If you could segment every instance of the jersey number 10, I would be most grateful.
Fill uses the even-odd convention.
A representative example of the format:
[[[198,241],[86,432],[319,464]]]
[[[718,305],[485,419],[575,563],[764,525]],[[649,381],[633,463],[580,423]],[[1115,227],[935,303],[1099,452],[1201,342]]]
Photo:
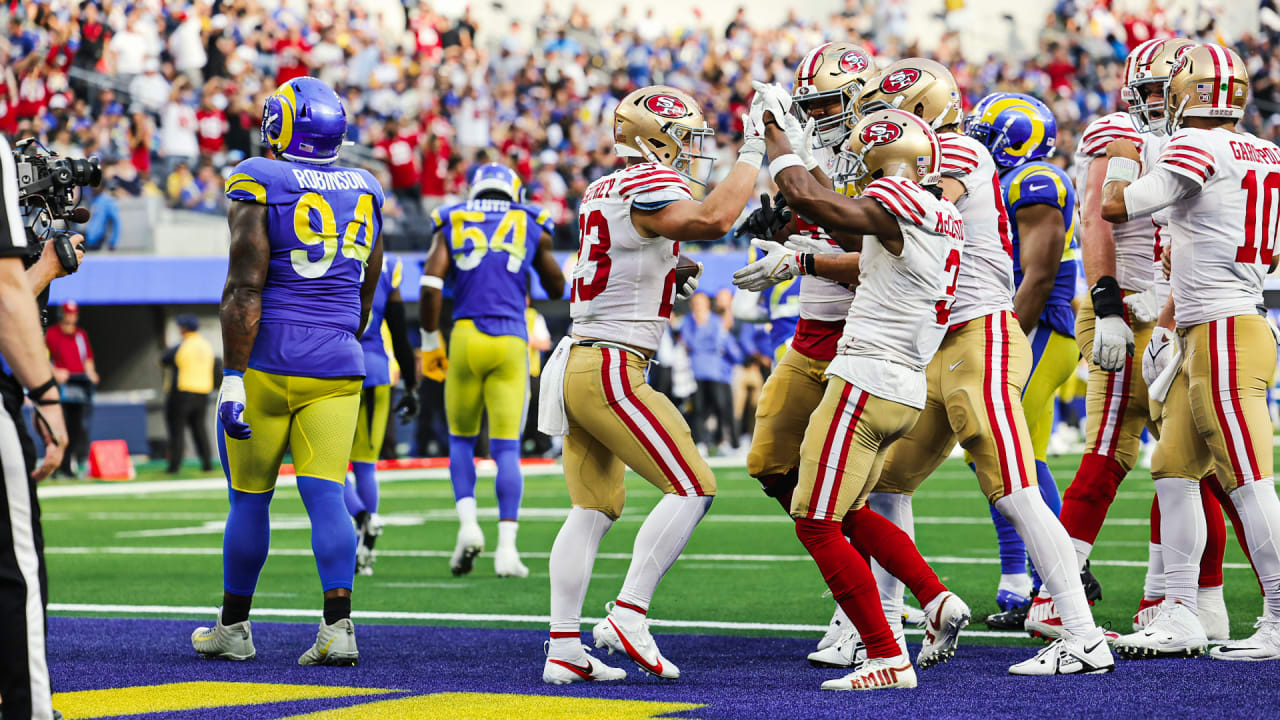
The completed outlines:
[[[1245,242],[1237,249],[1236,262],[1250,264],[1260,262],[1269,266],[1274,260],[1276,248],[1276,226],[1280,216],[1280,202],[1280,173],[1272,172],[1264,175],[1260,188],[1256,170],[1250,170],[1245,174],[1241,187],[1246,191],[1245,234]]]
[[[334,210],[320,193],[309,192],[300,197],[295,207],[293,220],[295,233],[299,241],[308,246],[321,245],[324,251],[319,259],[312,260],[309,249],[296,249],[291,251],[290,258],[294,270],[303,277],[313,279],[323,277],[332,265],[339,249],[339,240]],[[365,264],[371,252],[374,239],[371,235],[373,228],[373,194],[362,194],[356,204],[354,218],[346,224],[341,240],[342,256],[360,262],[362,279]],[[313,211],[319,222],[319,231],[313,229],[312,218]],[[363,243],[359,239],[362,227],[364,231]]]

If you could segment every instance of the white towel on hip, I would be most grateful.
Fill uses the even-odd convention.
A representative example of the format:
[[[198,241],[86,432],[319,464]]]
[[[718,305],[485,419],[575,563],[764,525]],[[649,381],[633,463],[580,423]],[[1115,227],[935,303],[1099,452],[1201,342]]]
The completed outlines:
[[[576,344],[571,336],[566,336],[557,344],[544,366],[539,379],[540,384],[539,388],[540,392],[538,414],[538,430],[550,436],[563,436],[568,434],[569,424],[565,409],[564,392],[564,379],[571,348]]]

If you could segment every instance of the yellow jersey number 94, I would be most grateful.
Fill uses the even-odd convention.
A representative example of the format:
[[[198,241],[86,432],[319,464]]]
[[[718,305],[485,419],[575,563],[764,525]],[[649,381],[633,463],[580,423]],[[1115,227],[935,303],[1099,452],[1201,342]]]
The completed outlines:
[[[340,246],[343,257],[359,262],[361,266],[361,281],[364,276],[364,266],[371,253],[373,240],[370,236],[373,225],[374,195],[362,194],[357,201],[353,219],[347,222],[340,243],[334,210],[321,194],[310,191],[299,198],[294,211],[294,228],[296,236],[303,244],[310,246],[322,245],[323,253],[318,259],[313,260],[308,249],[296,249],[291,252],[290,257],[293,268],[301,276],[312,279],[324,276],[334,261]],[[312,213],[318,221],[319,231],[313,230]],[[359,236],[363,228],[363,239]]]

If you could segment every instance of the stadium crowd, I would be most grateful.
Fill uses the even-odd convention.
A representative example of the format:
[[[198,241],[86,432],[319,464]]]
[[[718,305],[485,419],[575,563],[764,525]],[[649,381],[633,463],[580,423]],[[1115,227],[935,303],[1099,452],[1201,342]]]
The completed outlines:
[[[340,89],[352,119],[345,161],[374,169],[393,196],[386,210],[392,235],[398,220],[415,217],[461,192],[469,169],[489,158],[508,162],[526,178],[531,201],[552,209],[557,223],[557,248],[577,248],[576,205],[587,185],[614,165],[606,118],[618,99],[637,86],[665,82],[694,91],[715,128],[724,171],[731,163],[753,78],[770,77],[786,84],[803,52],[827,39],[857,38],[882,59],[927,54],[913,44],[904,1],[846,0],[842,11],[825,18],[793,12],[781,27],[755,25],[742,9],[727,26],[671,23],[651,6],[635,13],[625,4],[614,18],[591,16],[581,5],[562,15],[548,5],[532,27],[497,13],[444,17],[427,2],[317,0],[306,4],[268,0],[50,0],[12,3],[0,51],[10,59],[0,74],[0,131],[11,138],[35,135],[58,153],[101,155],[110,189],[121,194],[163,193],[169,206],[213,213],[224,212],[223,176],[241,158],[255,153],[263,98],[282,81],[311,73]],[[929,53],[952,68],[969,105],[991,90],[1026,92],[1045,99],[1059,117],[1059,147],[1070,152],[1084,122],[1118,103],[1119,68],[1129,50],[1145,39],[1177,33],[1201,40],[1232,43],[1249,64],[1255,102],[1244,126],[1270,139],[1280,136],[1280,26],[1270,0],[1263,0],[1262,33],[1223,39],[1212,15],[1174,15],[1153,3],[1141,16],[1111,12],[1108,2],[1059,1],[1032,45],[1011,31],[1007,52],[978,63],[964,62],[957,32],[947,32]]]

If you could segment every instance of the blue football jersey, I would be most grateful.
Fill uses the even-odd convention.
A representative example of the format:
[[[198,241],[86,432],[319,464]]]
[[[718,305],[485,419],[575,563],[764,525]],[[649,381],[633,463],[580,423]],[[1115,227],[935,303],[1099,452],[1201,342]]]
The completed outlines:
[[[761,292],[759,302],[764,308],[770,320],[770,356],[776,359],[780,356],[779,350],[793,338],[800,317],[800,278],[792,278],[775,285]],[[761,259],[765,254],[754,246],[748,246],[748,264]]]
[[[1039,322],[1066,336],[1074,336],[1074,312],[1070,306],[1076,289],[1077,264],[1076,255],[1077,242],[1075,238],[1076,198],[1072,182],[1062,169],[1050,163],[1039,161],[1006,170],[1000,177],[1011,230],[1015,285],[1020,285],[1023,278],[1020,256],[1020,238],[1016,217],[1018,208],[1033,204],[1045,204],[1059,209],[1062,213],[1066,235],[1063,254],[1054,285],[1041,316]]]
[[[365,373],[364,388],[390,384],[389,359],[382,331],[389,295],[400,287],[403,270],[401,260],[396,256],[384,253],[383,265],[380,271],[368,322],[360,341],[364,353]]]
[[[479,199],[440,207],[432,212],[433,232],[443,232],[451,253],[452,265],[450,276],[454,302],[453,319],[471,319],[480,331],[490,336],[509,335],[527,339],[525,312],[530,270],[535,251],[543,233],[552,233],[554,228],[547,211],[526,204],[494,199]]]
[[[365,170],[250,157],[236,166],[226,185],[226,195],[231,200],[252,202],[267,206],[270,259],[262,296],[261,324],[248,364],[252,368],[277,374],[310,377],[347,377],[365,375],[363,352],[356,336],[360,321],[361,303],[360,294],[366,263],[382,227],[383,191],[376,179]]]

